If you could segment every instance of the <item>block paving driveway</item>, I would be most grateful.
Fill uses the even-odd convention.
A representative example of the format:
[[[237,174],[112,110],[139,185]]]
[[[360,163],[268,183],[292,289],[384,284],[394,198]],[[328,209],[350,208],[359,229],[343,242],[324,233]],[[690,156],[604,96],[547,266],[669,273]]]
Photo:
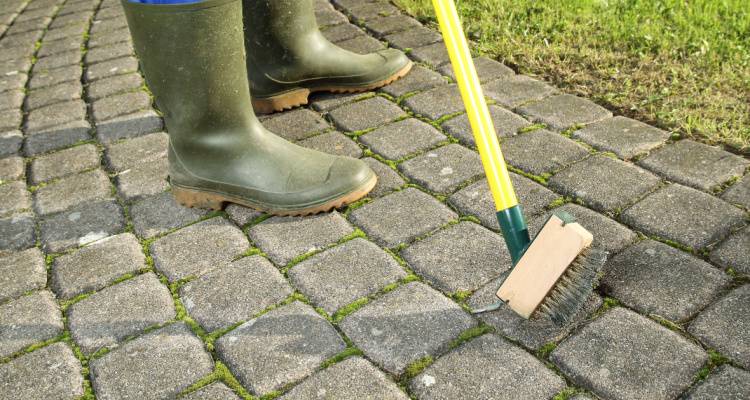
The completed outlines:
[[[317,17],[327,38],[354,52],[367,52],[389,46],[405,50],[417,65],[406,78],[372,93],[314,96],[307,107],[262,118],[267,127],[303,146],[364,159],[381,177],[370,197],[337,212],[306,218],[269,217],[234,205],[219,213],[183,208],[172,200],[167,182],[166,134],[140,74],[119,0],[3,0],[0,10],[0,368],[0,399],[274,399],[750,399],[750,161],[746,158],[628,119],[481,56],[475,60],[520,198],[534,233],[554,209],[568,210],[596,235],[596,244],[612,252],[599,289],[571,324],[561,329],[543,321],[523,321],[506,308],[476,316],[467,311],[490,302],[509,265],[474,142],[439,34],[381,0],[316,0]]]

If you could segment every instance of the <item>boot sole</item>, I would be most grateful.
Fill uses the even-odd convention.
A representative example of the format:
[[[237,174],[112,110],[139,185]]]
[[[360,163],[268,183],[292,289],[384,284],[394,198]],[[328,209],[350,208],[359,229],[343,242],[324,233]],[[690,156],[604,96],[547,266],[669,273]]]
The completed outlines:
[[[382,87],[387,85],[405,76],[413,66],[411,60],[407,65],[386,79],[362,86],[354,86],[350,87],[342,86],[327,86],[312,88],[305,88],[296,90],[279,95],[266,98],[252,98],[252,105],[255,112],[259,114],[266,114],[283,111],[289,109],[308,104],[309,94],[316,92],[327,91],[335,93],[358,93]]]
[[[377,176],[373,176],[372,178],[356,190],[345,195],[331,200],[325,203],[319,205],[297,209],[276,209],[262,206],[236,197],[214,192],[206,191],[172,185],[172,193],[176,201],[183,206],[190,208],[199,208],[215,210],[221,210],[226,203],[234,203],[258,211],[277,216],[302,216],[311,215],[323,212],[327,212],[333,209],[342,207],[358,200],[366,195],[373,189],[377,182]]]

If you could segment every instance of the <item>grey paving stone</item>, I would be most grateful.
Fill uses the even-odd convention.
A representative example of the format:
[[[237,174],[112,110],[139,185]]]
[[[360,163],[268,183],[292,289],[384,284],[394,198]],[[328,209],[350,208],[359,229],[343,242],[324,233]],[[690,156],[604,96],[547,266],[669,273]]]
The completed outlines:
[[[11,109],[13,110],[20,109],[23,104],[25,94],[22,90],[16,89],[4,92],[2,97],[0,99],[0,110],[6,110]]]
[[[379,51],[385,48],[383,43],[369,36],[363,35],[365,36],[359,36],[336,43],[336,45],[344,49],[357,54],[367,54]]]
[[[0,303],[19,296],[29,291],[45,287],[47,280],[45,262],[42,254],[37,248],[32,248],[27,250],[0,255]]]
[[[343,23],[335,25],[324,27],[320,30],[324,37],[333,43],[337,43],[343,41],[359,36],[366,35],[360,28],[352,24]]]
[[[98,80],[89,84],[87,94],[90,99],[95,101],[118,93],[136,90],[143,85],[143,78],[137,73],[130,73],[128,74],[118,75]]]
[[[438,360],[411,381],[409,387],[418,399],[454,399],[458,398],[517,399],[549,399],[566,387],[565,381],[530,354],[496,335],[484,335],[461,346]],[[462,365],[462,371],[457,374],[456,365]]]
[[[508,108],[513,109],[523,104],[536,100],[540,100],[557,93],[557,90],[551,86],[541,81],[522,75],[509,75],[483,85],[484,94],[491,99]]]
[[[108,120],[119,116],[131,114],[151,107],[151,98],[144,91],[135,91],[116,95],[112,95],[95,101],[92,106],[93,113],[93,117],[97,124],[100,122]]]
[[[670,180],[705,191],[709,191],[734,178],[740,177],[750,165],[750,161],[720,149],[690,140],[682,140],[673,144],[665,146],[654,152],[639,162],[644,167],[663,175]]]
[[[27,75],[23,73],[16,73],[9,75],[4,75],[0,77],[0,92],[15,89],[19,90],[24,88],[28,79]]]
[[[22,250],[34,246],[36,239],[35,224],[33,215],[29,213],[23,213],[14,215],[10,217],[0,219],[0,250]]]
[[[389,193],[396,189],[401,188],[405,183],[402,177],[395,171],[386,165],[371,157],[367,157],[362,160],[375,172],[378,177],[378,181],[376,185],[369,194],[370,197],[379,197]]]
[[[166,157],[169,138],[167,134],[163,132],[158,132],[127,140],[125,140],[108,145],[106,154],[107,162],[111,168],[117,171],[122,171],[142,163]]]
[[[31,207],[31,197],[24,183],[19,181],[15,181],[0,185],[0,215],[6,216],[20,211],[29,210]]]
[[[69,81],[79,81],[82,73],[82,67],[79,65],[72,65],[65,67],[45,71],[36,72],[29,82],[29,89],[33,90],[36,89]]]
[[[322,362],[345,349],[346,345],[331,325],[310,307],[299,302],[295,302],[269,312],[244,324],[216,340],[216,350],[218,355],[244,386],[256,394],[263,394],[279,389],[285,385],[302,379],[314,372]]]
[[[633,203],[658,187],[661,181],[658,177],[645,170],[628,163],[603,155],[595,155],[574,164],[556,173],[549,181],[550,188],[564,195],[579,199],[588,206],[599,211],[610,212],[617,211],[628,205]]]
[[[561,131],[576,125],[584,125],[600,121],[604,119],[612,117],[612,113],[600,106],[586,99],[568,94],[553,96],[536,102],[521,106],[518,110],[521,114],[529,116],[532,120],[546,124],[550,128],[559,131]]]
[[[457,209],[460,213],[477,217],[483,225],[495,230],[500,229],[496,216],[496,211],[488,184],[484,178],[456,192],[448,198],[448,203]],[[558,197],[557,195],[543,186],[529,179],[510,172],[511,181],[525,215],[529,217],[536,215],[544,211],[546,207]]]
[[[4,183],[5,181],[21,179],[25,177],[25,165],[23,157],[14,156],[10,156],[5,158],[0,159],[0,183]]]
[[[386,294],[346,317],[340,324],[341,329],[368,357],[382,368],[396,375],[401,374],[409,364],[427,356],[436,356],[438,352],[445,350],[451,342],[462,332],[476,325],[476,322],[457,305],[436,291],[421,283],[412,282]]]
[[[107,19],[116,18],[124,18],[124,11],[122,8],[114,7],[110,7],[104,8],[99,9],[96,15],[95,20],[99,21]]]
[[[334,10],[331,7],[326,9],[316,10],[315,14],[318,25],[323,27],[333,25],[340,24],[348,22],[348,18],[344,15],[339,12]]]
[[[114,31],[122,28],[123,27],[127,26],[127,21],[123,18],[116,18],[104,20],[101,20],[97,18],[92,23],[90,30],[91,34],[99,34],[105,32]]]
[[[500,107],[490,104],[489,109],[491,118],[498,138],[513,136],[521,129],[530,125],[530,122],[515,114]],[[456,138],[462,143],[471,147],[475,147],[475,140],[466,114],[462,114],[448,120],[441,125],[445,131]]]
[[[591,294],[580,311],[567,323],[563,326],[559,326],[546,317],[527,319],[520,316],[506,305],[502,305],[498,310],[482,313],[477,315],[483,322],[495,329],[497,333],[533,351],[537,351],[546,344],[552,342],[557,342],[567,336],[574,330],[587,322],[590,315],[602,306],[602,300],[597,294]],[[499,300],[496,293],[507,275],[507,271],[499,278],[489,283],[475,292],[469,299],[467,304],[472,309],[477,309],[495,303]]]
[[[60,53],[78,50],[82,50],[83,42],[82,38],[72,37],[68,37],[51,41],[43,40],[37,53],[37,57],[43,57],[52,56]]]
[[[52,20],[47,16],[42,16],[34,19],[19,22],[17,21],[5,31],[5,37],[9,37],[13,35],[32,32],[33,31],[38,31],[38,37],[41,38],[44,29]]]
[[[278,265],[285,265],[300,255],[321,249],[326,246],[335,243],[343,237],[355,231],[338,212],[334,212],[307,217],[273,217],[251,227],[248,231],[248,235],[255,244],[266,253],[271,260]]]
[[[426,117],[432,120],[437,120],[442,117],[459,112],[464,111],[464,104],[456,85],[441,86],[405,99],[404,105],[410,109],[415,113]]]
[[[341,106],[329,112],[329,116],[337,127],[345,131],[359,131],[380,126],[386,123],[393,121],[406,115],[397,105],[379,96],[375,96],[370,98]]]
[[[437,86],[446,85],[446,80],[439,74],[433,71],[416,64],[409,73],[404,77],[378,90],[394,97],[400,97],[407,94],[430,89]]]
[[[30,295],[24,296],[6,303],[0,306],[0,326],[4,327],[0,333],[0,357],[6,357],[23,349],[32,344],[53,338],[62,333],[63,329],[63,322],[61,313],[51,292],[44,290]]]
[[[601,285],[605,293],[620,300],[626,305],[644,314],[655,314],[672,321],[682,321],[689,318],[717,298],[730,281],[729,277],[709,264],[699,259],[665,244],[651,240],[645,240],[630,247],[614,257],[607,263]]]
[[[230,203],[232,204],[227,205],[224,211],[226,212],[229,219],[237,225],[241,227],[255,220],[264,214],[263,212],[257,211],[251,208],[245,207],[234,203]]]
[[[44,217],[40,222],[41,240],[43,248],[46,252],[60,252],[69,248],[79,246],[122,232],[126,225],[123,211],[114,200],[92,202],[88,201],[64,212]]]
[[[128,28],[127,27],[119,29],[113,31],[102,33],[91,33],[88,44],[88,48],[91,49],[98,47],[131,40],[131,36]]]
[[[703,248],[719,240],[728,234],[732,229],[743,225],[744,214],[741,210],[703,192],[676,184],[672,184],[657,191],[623,212],[621,216],[623,222],[649,235],[653,235],[680,243],[687,246],[697,249]]]
[[[30,168],[30,182],[34,184],[38,184],[49,180],[62,177],[88,169],[97,167],[100,163],[99,154],[98,149],[92,144],[85,144],[38,157],[32,161]]]
[[[485,56],[482,56],[472,59],[477,73],[481,83],[485,83],[501,77],[516,75],[512,69],[497,61]],[[451,63],[439,67],[437,71],[455,81],[456,79]]]
[[[258,256],[243,258],[208,273],[180,288],[180,296],[188,312],[208,332],[228,327],[234,324],[248,320],[269,307],[279,303],[294,292],[292,288],[277,269],[265,258]]]
[[[77,104],[76,100],[81,100],[82,86],[80,82],[70,81],[30,91],[26,99],[26,109],[32,111],[43,107],[52,105],[56,103],[62,103],[71,106]],[[81,114],[75,114],[78,120],[84,118],[78,118]]]
[[[110,182],[106,174],[102,171],[98,169],[91,171],[82,173],[66,177],[38,189],[34,194],[34,207],[37,212],[42,215],[50,214],[62,211],[76,205],[96,200],[103,200],[111,197],[111,187]]]
[[[694,319],[688,327],[688,331],[709,347],[714,349],[733,360],[745,368],[750,368],[750,319],[747,312],[747,305],[750,301],[750,285],[744,285],[732,291],[728,295],[709,307]]]
[[[80,363],[73,353],[65,344],[58,342],[32,352],[0,366],[0,374],[3,378],[3,383],[0,387],[0,397],[8,399],[75,399],[84,394],[83,381]]]
[[[183,400],[241,400],[231,389],[221,382],[215,382],[185,396],[179,398]]]
[[[140,164],[129,169],[119,172],[116,179],[118,191],[123,198],[129,201],[160,193],[168,189],[168,162],[166,158],[162,158]]]
[[[387,285],[406,277],[406,273],[402,270],[393,258],[371,242],[361,238],[357,238],[309,258],[289,270],[289,276],[293,284],[303,293],[310,297],[313,303],[321,307],[328,313],[332,315],[340,308],[358,299],[371,295]]]
[[[31,60],[27,58],[0,58],[0,74],[7,76],[11,76],[21,74],[26,74],[31,67]]]
[[[162,118],[153,110],[149,109],[113,118],[109,120],[97,123],[97,137],[101,142],[108,143],[119,139],[139,136],[150,133],[162,131],[165,127]]]
[[[603,215],[576,204],[570,203],[554,209],[541,216],[534,219],[529,222],[530,234],[534,237],[542,227],[552,213],[559,211],[564,211],[574,216],[581,225],[592,233],[594,237],[593,246],[607,251],[614,255],[637,240],[637,234],[621,224]]]
[[[388,159],[394,160],[398,160],[413,154],[433,147],[448,139],[436,129],[430,125],[414,118],[407,118],[378,128],[373,131],[359,137],[359,140],[375,152]]]
[[[462,222],[458,224],[437,232],[436,234],[416,243],[402,251],[402,255],[412,269],[435,287],[448,294],[459,292],[471,292],[497,277],[512,265],[510,258],[503,241],[499,235],[471,222]]]
[[[56,7],[54,4],[49,6],[31,9],[27,9],[20,13],[18,17],[17,16],[14,22],[14,25],[22,23],[43,17],[49,17],[53,15],[55,11]]]
[[[136,58],[131,56],[129,56],[102,62],[88,66],[85,72],[84,77],[87,82],[92,82],[106,77],[129,73],[132,72],[136,72],[138,68],[138,62]]]
[[[24,145],[24,151],[26,155],[34,155],[70,146],[79,142],[90,138],[89,134],[90,126],[87,120],[75,120],[28,133]]]
[[[140,244],[132,233],[124,233],[105,238],[90,244],[74,252],[63,255],[54,260],[51,270],[51,287],[60,299],[70,299],[80,294],[101,289],[117,279],[127,274],[133,274],[143,269],[147,268]]]
[[[630,159],[636,156],[647,152],[663,144],[670,137],[669,133],[636,120],[616,115],[614,118],[603,120],[589,125],[579,130],[573,131],[572,137],[582,140],[599,150],[611,152],[624,159]]]
[[[6,110],[0,111],[0,131],[7,131],[14,130],[18,129],[21,125],[22,117],[21,111],[16,109]]]
[[[298,142],[299,145],[330,154],[358,158],[362,156],[362,149],[353,141],[345,135],[339,132],[329,132],[311,137]]]
[[[310,105],[313,109],[322,112],[329,111],[340,106],[354,101],[359,98],[367,95],[368,94],[356,93],[342,93],[320,92],[314,92],[309,96]]]
[[[450,60],[444,43],[440,42],[430,44],[412,49],[409,53],[410,57],[417,61],[425,64],[433,68],[436,68],[442,65],[450,62]]]
[[[416,28],[403,32],[395,33],[387,35],[383,38],[389,43],[390,46],[403,50],[409,50],[432,44],[437,42],[441,42],[442,38],[440,34],[434,30],[422,27],[423,28]]]
[[[723,365],[712,372],[707,379],[698,384],[698,386],[691,390],[685,400],[715,400],[719,399],[732,400],[740,400],[750,398],[750,372],[745,371],[728,365]]]
[[[84,102],[80,100],[74,100],[54,104],[33,110],[29,114],[25,125],[27,131],[33,132],[37,132],[52,128],[60,124],[72,121],[77,121],[84,120],[86,116],[86,106]]]
[[[360,398],[373,399],[384,399],[405,400],[410,398],[400,390],[396,384],[389,379],[380,371],[362,357],[351,357],[315,374],[295,387],[279,399],[286,400],[301,400],[317,398],[344,399],[356,399]]]
[[[307,109],[300,108],[294,110],[274,115],[263,121],[264,127],[276,134],[288,140],[293,141],[301,140],[323,131],[330,129],[330,126],[316,113]]]
[[[151,246],[151,253],[154,259],[155,267],[172,281],[203,273],[227,263],[241,254],[248,248],[247,238],[238,228],[223,218],[211,218],[211,219],[192,225],[156,240]]]
[[[346,9],[348,14],[357,22],[364,22],[368,20],[390,15],[397,14],[399,9],[394,6],[383,2],[376,2],[374,3],[368,3],[351,6]]]
[[[733,234],[727,239],[716,247],[712,252],[710,256],[710,260],[726,268],[731,268],[736,271],[745,274],[750,274],[750,257],[747,256],[750,254],[750,226]]]
[[[87,24],[83,23],[73,24],[67,25],[63,27],[59,27],[55,29],[51,29],[46,32],[44,36],[45,40],[55,40],[73,36],[83,37],[84,33],[87,29]],[[61,12],[63,12],[61,8]]]
[[[130,208],[130,215],[132,219],[134,231],[139,237],[148,238],[164,233],[170,230],[184,226],[201,218],[207,215],[209,211],[203,209],[183,207],[175,201],[171,193],[167,192],[163,192],[152,196],[145,197],[135,202]]]
[[[737,204],[750,210],[750,176],[742,179],[734,184],[726,190],[724,192],[721,196],[721,198],[728,202],[733,204]]]
[[[72,305],[68,311],[68,322],[72,337],[79,346],[84,354],[91,354],[98,350],[113,346],[121,342],[126,338],[137,334],[149,327],[167,322],[176,315],[171,294],[153,273],[148,272],[102,290]]]
[[[400,14],[395,14],[386,16],[370,19],[365,22],[365,26],[378,38],[382,38],[387,35],[393,33],[423,26],[418,21],[410,17]]]
[[[463,182],[483,176],[484,172],[479,155],[472,151],[458,144],[450,144],[422,154],[399,164],[399,170],[415,182],[434,192],[443,193],[454,192]]]
[[[383,197],[354,210],[350,215],[351,221],[360,227],[381,246],[394,247],[401,243],[409,242],[415,238],[438,228],[452,220],[456,219],[457,215],[447,207],[432,197],[414,188],[409,188]]]
[[[503,152],[507,162],[512,166],[533,174],[538,175],[551,173],[586,157],[590,154],[585,148],[574,141],[563,136],[541,129],[534,131],[517,135],[504,140],[502,144]]]
[[[212,372],[214,364],[209,354],[204,350],[202,342],[190,332],[189,328],[180,322],[149,333],[123,345],[100,358],[90,361],[91,377],[94,391],[98,399],[113,399],[132,400],[173,398],[200,378]]]
[[[701,348],[677,334],[631,311],[617,307],[595,320],[569,339],[562,342],[551,354],[550,360],[576,383],[602,397],[610,399],[673,399],[690,385],[696,373],[708,358]]]
[[[80,64],[82,57],[82,51],[75,49],[77,50],[70,50],[40,58],[37,61],[34,65],[32,71],[32,75],[40,71],[44,72],[58,68],[72,66]]]
[[[81,10],[77,12],[72,12],[65,15],[56,17],[49,26],[49,29],[56,29],[65,27],[69,25],[74,25],[82,23],[87,23],[93,14],[93,10],[90,9],[86,10]]]

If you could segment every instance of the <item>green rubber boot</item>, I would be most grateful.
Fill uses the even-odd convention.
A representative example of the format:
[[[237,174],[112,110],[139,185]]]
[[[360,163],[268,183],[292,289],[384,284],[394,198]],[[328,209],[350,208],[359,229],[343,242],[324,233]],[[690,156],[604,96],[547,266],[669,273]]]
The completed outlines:
[[[170,5],[159,5],[122,2],[146,80],[164,117],[170,138],[168,151],[170,181],[175,199],[185,206],[219,209],[228,201],[278,215],[305,215],[329,210],[357,200],[369,192],[378,180],[370,168],[360,160],[333,156],[304,148],[288,142],[263,128],[252,110],[245,63],[242,23],[242,6],[239,0],[209,0],[202,3]]]
[[[407,74],[412,66],[411,62],[400,50],[388,49],[365,55],[357,54],[343,49],[331,43],[319,31],[311,0],[243,0],[244,23],[246,32],[247,67],[252,93],[253,105],[257,113],[268,113],[307,104],[309,94],[316,91],[355,92],[364,91],[384,86]]]

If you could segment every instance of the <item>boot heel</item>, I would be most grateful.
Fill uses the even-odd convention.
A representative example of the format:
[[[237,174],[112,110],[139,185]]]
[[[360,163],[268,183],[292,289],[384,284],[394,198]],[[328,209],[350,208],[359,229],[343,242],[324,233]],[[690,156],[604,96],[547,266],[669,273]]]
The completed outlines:
[[[191,208],[200,208],[216,210],[221,210],[226,201],[224,197],[220,195],[172,186],[172,193],[176,201],[183,206]]]
[[[259,114],[270,114],[270,113],[283,111],[286,109],[291,109],[303,105],[308,104],[308,98],[310,93],[310,89],[301,89],[267,98],[252,98],[252,105],[255,112]]]

